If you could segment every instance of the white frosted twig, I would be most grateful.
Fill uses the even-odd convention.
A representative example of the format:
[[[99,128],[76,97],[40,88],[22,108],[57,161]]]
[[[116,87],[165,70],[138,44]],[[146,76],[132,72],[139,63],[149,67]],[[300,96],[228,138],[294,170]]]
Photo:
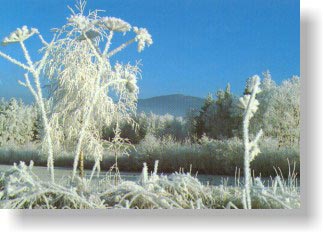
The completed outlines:
[[[46,61],[49,55],[50,51],[51,48],[54,42],[54,38],[49,45],[48,43],[48,45],[45,53],[39,62],[39,64],[36,71],[37,73],[38,76],[39,74],[43,68],[46,63]]]
[[[0,50],[0,56],[14,64],[20,67],[29,72],[33,71],[29,68],[29,67],[18,61],[6,54],[1,52]]]
[[[113,37],[114,33],[113,31],[110,31],[109,35],[107,39],[107,41],[105,47],[103,51],[103,56],[107,56],[106,55],[111,45],[111,41]]]
[[[23,51],[24,56],[28,64],[33,71],[34,68],[33,63],[30,56],[28,51],[26,47],[25,46],[23,41],[20,41],[19,43]]]
[[[49,44],[44,40],[43,36],[39,33],[38,32],[38,36],[41,42],[44,46],[48,46]]]
[[[129,45],[137,41],[136,40],[135,38],[133,39],[132,39],[124,43],[118,47],[107,54],[108,59],[109,58],[113,56],[117,53],[121,51]]]
[[[83,35],[89,45],[93,51],[96,57],[99,61],[101,63],[103,63],[103,60],[101,55],[99,51],[98,52],[98,48],[93,45],[92,40],[90,40],[86,34],[87,33],[83,33]]]
[[[38,104],[39,100],[37,94],[31,84],[29,78],[28,73],[26,73],[24,74],[25,80],[25,82],[18,81],[19,84],[23,86],[24,86],[29,89],[30,93],[31,92],[35,99]]]

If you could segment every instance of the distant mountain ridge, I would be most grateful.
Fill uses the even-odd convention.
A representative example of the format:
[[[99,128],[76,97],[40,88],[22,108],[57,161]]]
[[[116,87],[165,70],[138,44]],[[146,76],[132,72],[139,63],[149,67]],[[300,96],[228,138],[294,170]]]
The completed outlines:
[[[137,106],[137,112],[153,113],[159,115],[171,114],[175,116],[184,116],[189,110],[194,109],[199,110],[204,103],[204,99],[199,97],[189,96],[184,95],[180,94],[174,94],[170,95],[159,96],[145,99],[139,99]]]

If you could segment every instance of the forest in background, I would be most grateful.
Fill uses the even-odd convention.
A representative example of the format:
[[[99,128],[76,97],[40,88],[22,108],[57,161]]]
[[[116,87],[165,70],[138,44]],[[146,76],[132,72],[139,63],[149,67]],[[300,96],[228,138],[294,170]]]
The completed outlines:
[[[121,137],[127,139],[135,145],[135,149],[131,149],[130,156],[121,156],[119,164],[123,171],[140,171],[144,161],[153,166],[154,160],[160,160],[159,167],[162,172],[172,172],[183,168],[187,170],[191,168],[199,173],[212,174],[233,175],[237,168],[243,168],[243,159],[242,155],[243,149],[241,129],[243,110],[238,108],[239,97],[232,93],[228,84],[224,90],[218,90],[215,95],[209,94],[205,100],[204,105],[199,109],[193,109],[188,112],[185,117],[177,117],[170,114],[160,115],[149,113],[140,113],[131,117],[136,123],[136,127],[127,121],[120,122]],[[260,143],[262,154],[253,161],[252,167],[255,172],[264,176],[275,175],[274,167],[279,167],[286,176],[288,172],[289,164],[296,163],[296,171],[299,172],[300,109],[300,78],[295,76],[278,84],[274,82],[269,71],[265,71],[262,77],[261,86],[262,92],[258,94],[259,108],[250,123],[250,131],[255,134],[261,127],[264,132],[264,137]],[[46,155],[42,154],[40,147],[40,141],[42,130],[41,118],[34,105],[26,105],[21,101],[14,98],[8,101],[1,99],[0,108],[0,163],[10,164],[23,160],[27,161],[32,158],[37,165],[46,165]],[[73,161],[73,156],[69,147],[64,147],[56,156],[56,166],[70,167]],[[115,121],[108,127],[102,127],[101,140],[110,141],[114,138]],[[103,157],[102,168],[107,169],[114,164],[114,156],[107,150]],[[90,169],[93,165],[93,159],[89,158],[84,166]],[[50,107],[50,100],[45,103]],[[247,87],[243,94],[247,94]]]

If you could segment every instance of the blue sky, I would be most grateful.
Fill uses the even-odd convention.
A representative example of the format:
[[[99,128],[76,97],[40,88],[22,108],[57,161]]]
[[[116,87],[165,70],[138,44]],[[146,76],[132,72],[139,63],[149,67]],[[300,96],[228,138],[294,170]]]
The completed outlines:
[[[101,9],[107,11],[101,15],[120,17],[134,26],[146,27],[153,36],[154,44],[143,52],[138,55],[135,44],[115,57],[123,62],[142,60],[142,78],[139,82],[140,92],[140,98],[177,93],[188,95],[204,97],[210,92],[215,93],[217,89],[222,88],[229,82],[234,93],[239,94],[243,92],[245,81],[250,75],[259,74],[268,69],[271,71],[274,80],[279,83],[284,79],[300,74],[300,17],[299,0],[121,0],[88,0],[88,9]],[[50,29],[64,24],[70,12],[65,5],[74,6],[74,0],[1,0],[0,23],[0,38],[2,39],[18,27],[25,25],[38,28],[48,41],[51,37]],[[17,80],[22,79],[23,71],[0,57],[0,97],[20,97],[28,100],[32,97],[24,88],[18,85]],[[1,51],[5,52],[22,61],[24,61],[16,44],[5,47],[0,47]],[[27,42],[27,46],[32,50],[39,48],[39,44],[33,39]],[[113,41],[112,46],[117,46],[124,38]]]

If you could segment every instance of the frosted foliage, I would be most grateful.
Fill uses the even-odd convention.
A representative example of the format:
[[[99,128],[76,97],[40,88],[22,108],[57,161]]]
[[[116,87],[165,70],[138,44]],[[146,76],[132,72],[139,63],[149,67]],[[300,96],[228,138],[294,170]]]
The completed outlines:
[[[72,15],[68,20],[69,23],[73,24],[77,27],[82,30],[87,30],[85,31],[92,29],[93,26],[91,22],[88,17],[81,15]]]
[[[99,181],[91,181],[77,178],[75,183],[71,185],[70,179],[66,178],[62,179],[60,184],[46,182],[40,181],[32,171],[33,162],[30,166],[23,164],[15,165],[9,170],[0,176],[0,207],[5,208],[62,209],[89,209],[102,208],[109,209],[113,208],[138,209],[204,209],[243,208],[243,204],[244,190],[239,186],[230,187],[225,185],[213,186],[203,184],[194,176],[189,173],[174,173],[168,176],[157,174],[157,163],[151,175],[148,174],[148,166],[144,165],[143,176],[135,182],[127,181],[121,181],[118,185],[114,185],[108,177]],[[299,190],[295,176],[292,172],[285,181],[282,177],[276,177],[269,186],[265,185],[260,178],[256,178],[251,187],[252,204],[253,208],[280,209],[285,209],[300,208],[300,203]]]
[[[53,40],[51,43],[47,43],[37,29],[32,28],[30,30],[25,26],[20,29],[18,29],[14,32],[8,37],[4,39],[2,45],[7,45],[11,43],[19,42],[22,52],[27,63],[25,64],[0,51],[0,57],[1,57],[23,69],[26,73],[24,75],[24,81],[18,81],[21,85],[27,88],[33,96],[41,116],[45,136],[42,138],[42,142],[47,144],[48,164],[51,174],[52,181],[54,182],[54,157],[52,146],[52,140],[50,135],[51,129],[48,121],[48,117],[45,106],[40,80],[40,75],[46,63]],[[24,43],[24,41],[36,33],[37,33],[40,41],[44,47],[40,50],[42,55],[39,61],[33,62],[28,50]]]
[[[109,49],[115,32],[125,32],[130,30],[131,26],[122,20],[114,17],[100,17],[97,11],[90,11],[87,16],[83,15],[82,5],[80,13],[75,13],[68,19],[68,23],[60,29],[56,29],[58,38],[53,45],[46,64],[44,73],[49,77],[52,106],[50,123],[52,128],[52,135],[55,139],[55,147],[70,150],[75,148],[74,174],[77,166],[79,154],[82,150],[87,156],[94,156],[96,161],[95,168],[99,170],[99,163],[102,159],[103,148],[102,133],[102,128],[110,125],[112,121],[127,121],[134,123],[131,117],[136,111],[136,104],[139,91],[137,80],[140,76],[139,62],[134,65],[117,62],[111,65],[110,58],[137,40],[138,35],[134,38],[122,44],[113,50]],[[145,38],[139,36],[139,43]]]
[[[115,32],[125,32],[131,29],[130,25],[122,20],[112,17],[99,17],[99,10],[89,11],[88,15],[84,15],[86,1],[81,0],[76,4],[77,12],[70,8],[72,15],[67,18],[67,23],[59,29],[54,29],[55,34],[53,39],[50,43],[46,42],[36,28],[29,29],[25,26],[17,30],[3,40],[3,45],[19,42],[27,64],[22,63],[4,53],[0,52],[0,56],[25,70],[25,82],[18,82],[29,89],[35,99],[41,113],[44,131],[42,142],[43,147],[48,151],[48,162],[52,175],[52,181],[54,181],[54,159],[53,148],[58,149],[64,147],[70,149],[75,146],[75,157],[73,169],[73,178],[78,164],[79,155],[83,151],[94,156],[96,161],[95,168],[100,169],[98,164],[102,157],[103,147],[101,139],[101,131],[102,127],[110,124],[111,120],[116,118],[120,119],[131,120],[129,115],[135,111],[138,92],[137,79],[140,71],[137,65],[123,65],[119,62],[115,65],[110,63],[110,58],[131,44],[137,42],[142,51],[145,44],[152,45],[152,40],[147,30],[143,28],[137,29],[135,37],[123,43],[112,50],[110,46]],[[38,62],[33,62],[25,45],[24,41],[36,33],[44,47],[40,50],[44,56]],[[50,81],[51,107],[46,108],[43,97],[40,81],[41,74],[48,77]],[[34,83],[29,82],[31,75]],[[113,97],[118,98],[115,104]]]
[[[239,98],[239,107],[241,107],[243,109],[247,109],[249,101],[250,101],[250,95],[244,95],[243,97]],[[252,102],[254,103],[250,105],[250,119],[253,116],[258,109],[259,103],[257,99],[256,99]]]
[[[37,112],[33,106],[25,106],[22,102],[15,99],[11,99],[8,103],[2,99],[0,102],[0,146],[13,145],[22,145],[32,141],[33,139],[35,127],[35,123],[37,116]]]
[[[102,25],[107,29],[111,31],[121,32],[125,32],[130,31],[131,27],[131,25],[123,20],[119,18],[111,17],[104,17],[102,18],[95,23],[100,25]]]
[[[264,115],[264,125],[267,132],[280,140],[280,145],[289,145],[294,144],[299,142],[300,136],[300,78],[296,76],[288,80],[283,81],[281,85],[275,88],[271,93],[270,100],[266,111]]]
[[[2,42],[2,45],[7,45],[11,43],[14,43],[21,42],[27,39],[36,33],[38,33],[38,30],[34,28],[28,29],[27,26],[23,26],[22,28],[17,28],[17,30],[13,32],[7,37],[4,38]]]
[[[134,31],[137,35],[135,39],[138,43],[138,52],[142,52],[147,44],[148,47],[153,43],[151,35],[148,33],[147,29],[143,28],[134,27]]]
[[[146,134],[150,134],[153,135],[158,138],[162,138],[164,137],[171,136],[178,140],[185,140],[185,137],[186,139],[188,133],[186,127],[187,122],[181,117],[176,117],[172,115],[168,114],[162,115],[158,115],[151,113],[147,115],[143,113],[142,112],[139,116],[139,121],[141,121],[141,126],[145,128]]]
[[[276,83],[272,80],[272,78],[271,74],[269,70],[265,71],[267,72],[263,72],[263,80],[261,82],[261,89],[264,91],[270,90],[276,87]]]

